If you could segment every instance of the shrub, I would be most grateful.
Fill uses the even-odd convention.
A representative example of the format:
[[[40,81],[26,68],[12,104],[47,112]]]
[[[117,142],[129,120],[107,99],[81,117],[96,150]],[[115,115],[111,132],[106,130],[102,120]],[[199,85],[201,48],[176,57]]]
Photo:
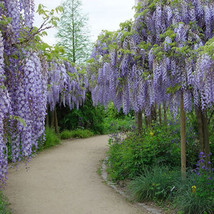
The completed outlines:
[[[76,130],[71,131],[71,134],[72,138],[87,138],[95,135],[94,134],[93,132],[89,130],[78,129]]]
[[[115,181],[119,180],[128,179],[132,179],[140,174],[145,166],[165,165],[170,167],[168,168],[176,167],[180,167],[180,144],[179,125],[175,123],[170,126],[166,127],[162,126],[157,126],[152,129],[154,130],[146,130],[142,137],[135,133],[129,133],[125,140],[121,140],[115,139],[118,135],[115,135],[110,139],[108,155],[109,157],[108,166],[108,170],[110,178]],[[188,167],[192,167],[196,162],[198,152],[198,148],[195,143],[195,136],[193,131],[192,133],[188,134],[187,153]]]
[[[65,130],[61,132],[60,135],[61,139],[70,139],[72,136],[72,132],[68,130]]]
[[[87,138],[95,135],[94,134],[92,131],[84,129],[77,129],[75,130],[70,130],[72,131],[66,130],[65,130],[59,135],[61,135],[61,139],[77,138]]]
[[[86,96],[85,104],[78,109],[74,109],[70,110],[69,107],[63,107],[57,108],[57,112],[59,124],[61,130],[66,130],[85,129],[89,129],[92,131],[97,134],[102,134],[104,129],[103,124],[103,120],[105,116],[104,109],[102,106],[93,106],[93,104],[90,93],[87,93]]]
[[[44,142],[39,144],[39,150],[44,149],[60,144],[60,139],[52,128],[46,128],[45,133],[45,140]]]
[[[118,132],[125,132],[129,131],[133,128],[134,124],[134,122],[133,118],[128,116],[124,116],[124,118],[123,119],[117,118],[116,119],[111,117],[106,117],[104,120],[104,133],[108,134]]]

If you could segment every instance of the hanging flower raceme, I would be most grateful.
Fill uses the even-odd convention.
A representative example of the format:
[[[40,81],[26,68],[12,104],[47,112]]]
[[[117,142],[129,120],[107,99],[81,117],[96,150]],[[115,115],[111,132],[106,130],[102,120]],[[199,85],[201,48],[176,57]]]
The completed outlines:
[[[8,92],[5,86],[5,81],[4,62],[3,54],[4,52],[4,47],[3,40],[1,32],[0,33],[0,95],[1,93],[0,100],[0,181],[4,181],[3,182],[6,180],[7,168],[7,159],[8,151],[6,145],[6,137],[4,131],[4,123],[7,118],[8,118],[10,110],[10,100]]]
[[[77,109],[84,103],[85,97],[85,93],[86,89],[84,86],[85,75],[81,76],[78,72],[76,68],[71,65],[70,63],[61,61],[55,62],[54,61],[49,63],[50,71],[48,75],[48,83],[49,87],[48,92],[48,103],[50,106],[50,108],[52,111],[55,107],[57,103],[65,105],[68,105],[72,110],[76,105]]]

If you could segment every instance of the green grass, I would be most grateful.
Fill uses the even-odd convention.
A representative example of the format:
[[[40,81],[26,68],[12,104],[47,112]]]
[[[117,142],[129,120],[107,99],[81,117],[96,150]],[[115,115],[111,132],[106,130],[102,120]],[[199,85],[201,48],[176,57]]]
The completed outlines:
[[[175,181],[177,181],[181,180],[179,171],[170,171],[165,167],[156,166],[152,168],[143,169],[144,173],[136,178],[130,182],[129,187],[129,192],[133,200],[142,202],[143,201],[161,200],[165,200],[169,199],[170,193],[170,191],[173,187],[175,185]]]
[[[176,188],[174,200],[173,202],[175,206],[181,213],[194,214],[213,214],[214,212],[214,176],[212,172],[207,172],[206,170],[202,171],[201,169],[200,174],[200,176],[193,173],[189,174],[184,182],[177,182],[176,184]],[[196,188],[195,192],[191,191],[193,186],[197,187]]]
[[[7,200],[3,194],[4,193],[0,192],[0,214],[11,214],[11,212],[8,207],[9,204]]]
[[[61,139],[79,138],[86,138],[94,136],[94,133],[92,131],[85,129],[77,129],[75,130],[66,130],[62,131],[60,135]]]
[[[188,173],[186,180],[181,180],[180,169],[169,170],[165,167],[156,166],[156,167],[147,169],[139,176],[134,179],[130,182],[128,187],[130,196],[132,200],[140,202],[147,201],[155,201],[155,202],[163,205],[167,203],[172,203],[173,209],[175,208],[178,213],[189,214],[213,214],[214,208],[214,185],[212,180],[207,180],[207,175],[199,176],[194,173]],[[170,198],[170,191],[173,187],[173,193]],[[196,188],[195,192],[193,192],[192,187],[195,186]],[[208,181],[210,182],[208,185]]]

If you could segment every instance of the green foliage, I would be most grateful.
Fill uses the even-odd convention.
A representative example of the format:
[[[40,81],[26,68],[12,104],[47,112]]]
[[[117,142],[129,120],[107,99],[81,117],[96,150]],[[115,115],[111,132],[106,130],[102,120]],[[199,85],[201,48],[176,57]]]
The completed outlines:
[[[36,12],[40,15],[41,15],[44,21],[44,25],[49,24],[54,27],[57,27],[57,22],[59,21],[59,17],[55,16],[55,13],[62,13],[64,11],[63,8],[64,7],[59,6],[54,9],[50,10],[52,11],[47,10],[47,7],[41,4],[40,3]]]
[[[94,133],[92,131],[84,129],[77,129],[75,130],[70,130],[72,131],[66,130],[62,131],[61,135],[60,133],[61,139],[79,138],[86,138],[94,136]]]
[[[127,132],[131,130],[134,125],[134,120],[129,116],[124,116],[124,118],[119,118],[109,117],[109,116],[104,119],[104,133],[107,134],[118,132]]]
[[[72,132],[68,130],[65,130],[61,132],[60,135],[61,139],[70,139],[72,136]]]
[[[114,107],[113,103],[109,103],[105,111],[104,126],[104,133],[107,134],[118,132],[125,132],[130,131],[133,127],[134,126],[133,113],[131,112],[127,115],[126,116],[123,112],[123,111],[122,107],[118,113],[117,109]]]
[[[152,130],[150,129],[145,130],[145,133],[141,136],[135,133],[131,133],[127,134],[127,138],[124,140],[119,138],[115,135],[110,139],[108,155],[109,157],[109,165],[108,170],[110,178],[115,181],[118,180],[128,179],[132,179],[141,173],[144,167],[148,166],[161,165],[166,165],[170,168],[171,167],[180,167],[180,134],[179,123],[172,122],[169,127],[161,126],[155,126]],[[195,134],[191,127],[187,126],[187,164],[190,168],[196,163],[197,155],[199,150],[195,143]]]
[[[214,58],[214,50],[213,52],[214,48],[214,37],[210,39],[205,45],[200,48],[199,49],[199,53],[202,54],[208,54],[213,60]]]
[[[176,188],[174,200],[173,202],[176,208],[186,214],[193,214],[197,213],[200,214],[209,213],[209,214],[213,213],[214,209],[214,181],[210,179],[209,181],[208,177],[212,175],[205,174],[201,176],[197,175],[194,173],[195,174],[190,174],[185,181],[176,183]]]
[[[133,24],[132,20],[128,20],[122,23],[120,23],[120,28],[121,30],[126,29],[129,31],[131,31],[131,28]]]
[[[75,109],[71,110],[68,107],[64,108],[62,107],[57,109],[59,124],[61,131],[64,130],[74,130],[79,128],[82,129],[87,129],[92,131],[96,134],[102,134],[104,130],[103,124],[103,120],[105,116],[103,107],[99,106],[94,107],[91,98],[91,96],[88,92],[84,105],[79,108],[79,110]]]
[[[214,207],[214,185],[213,181],[204,178],[193,173],[187,176],[186,180],[182,180],[178,169],[171,170],[167,169],[169,168],[156,166],[153,168],[149,168],[145,169],[143,174],[137,177],[129,183],[128,190],[132,199],[139,202],[146,201],[167,201],[171,200],[173,206],[177,211],[178,213],[191,214],[196,214],[213,213]],[[170,198],[170,192],[173,188],[172,194]]]
[[[60,140],[56,133],[55,132],[52,128],[46,128],[45,133],[45,139],[44,143],[39,144],[39,150],[45,149],[51,147],[55,146],[56,145],[60,144]]]
[[[0,192],[0,214],[11,214],[11,212],[8,207],[9,204],[7,200],[3,194],[4,193]]]
[[[169,199],[171,190],[174,186],[176,182],[180,181],[180,172],[175,170],[173,171],[168,171],[170,170],[165,167],[155,166],[153,168],[149,168],[143,169],[144,173],[132,181],[130,183],[128,187],[130,195],[133,200],[143,202],[141,201],[162,200],[160,201]]]

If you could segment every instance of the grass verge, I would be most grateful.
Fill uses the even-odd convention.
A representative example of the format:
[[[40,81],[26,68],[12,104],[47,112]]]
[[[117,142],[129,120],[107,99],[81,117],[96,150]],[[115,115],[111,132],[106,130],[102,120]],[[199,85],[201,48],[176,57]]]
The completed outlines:
[[[75,130],[66,130],[62,131],[60,135],[61,139],[79,138],[86,138],[91,137],[95,135],[92,131],[85,129],[77,129]]]
[[[0,214],[11,214],[11,212],[9,208],[8,209],[9,204],[5,196],[4,196],[2,192],[0,192]]]

